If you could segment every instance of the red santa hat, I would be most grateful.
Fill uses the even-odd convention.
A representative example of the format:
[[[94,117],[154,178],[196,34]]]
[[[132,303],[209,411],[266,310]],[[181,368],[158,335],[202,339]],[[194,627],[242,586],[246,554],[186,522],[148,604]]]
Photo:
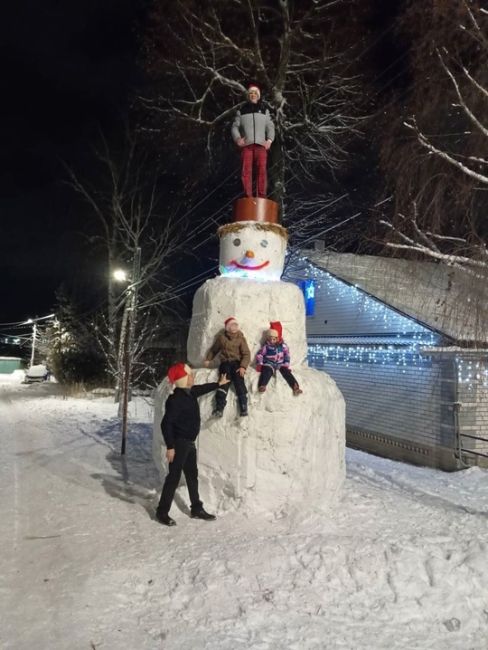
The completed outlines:
[[[252,83],[248,85],[247,92],[249,94],[251,90],[256,91],[258,96],[258,98],[259,100],[261,96],[261,92],[260,89],[256,84]]]
[[[270,328],[268,331],[268,336],[277,336],[279,341],[283,340],[282,339],[282,326],[281,322],[277,321],[272,321],[274,322],[270,322]]]
[[[237,324],[237,321],[235,317],[228,317],[224,322],[224,326],[225,330],[227,330],[230,324],[234,322]]]
[[[174,384],[178,387],[183,388],[187,386],[188,380],[188,376],[191,372],[191,368],[187,365],[183,363],[177,363],[170,367],[167,374],[169,381]]]

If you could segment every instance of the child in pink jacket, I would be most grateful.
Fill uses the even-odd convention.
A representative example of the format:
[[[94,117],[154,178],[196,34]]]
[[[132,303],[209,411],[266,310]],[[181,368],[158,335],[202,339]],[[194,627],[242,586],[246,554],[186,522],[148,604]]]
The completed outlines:
[[[266,342],[256,355],[256,370],[261,373],[258,384],[258,388],[259,392],[264,393],[268,383],[273,374],[278,370],[292,389],[294,395],[296,396],[303,393],[299,386],[289,367],[290,361],[289,349],[282,337],[282,324],[278,321],[270,322],[270,328],[267,332],[267,338]]]

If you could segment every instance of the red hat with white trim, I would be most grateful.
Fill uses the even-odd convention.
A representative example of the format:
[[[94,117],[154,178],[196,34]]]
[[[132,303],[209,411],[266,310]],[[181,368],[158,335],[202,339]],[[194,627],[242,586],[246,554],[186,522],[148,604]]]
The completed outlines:
[[[229,325],[234,322],[237,324],[237,321],[235,317],[228,317],[224,322],[224,326],[225,330],[227,330]]]
[[[268,331],[268,336],[277,336],[280,342],[282,339],[282,326],[281,322],[277,321],[272,321],[274,322],[270,322],[270,328]],[[271,332],[275,332],[272,335]]]
[[[256,84],[252,83],[248,85],[247,91],[248,95],[251,91],[253,91],[257,92],[258,98],[258,100],[261,96],[261,92],[260,89]]]
[[[191,368],[187,365],[183,363],[177,363],[170,367],[167,374],[169,381],[177,386],[182,388],[186,387],[188,380],[188,376],[191,372]]]

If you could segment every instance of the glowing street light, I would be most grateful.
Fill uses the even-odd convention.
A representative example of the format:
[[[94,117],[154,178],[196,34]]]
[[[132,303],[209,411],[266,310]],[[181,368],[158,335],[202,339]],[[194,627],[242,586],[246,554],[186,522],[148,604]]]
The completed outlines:
[[[118,282],[124,282],[128,281],[128,275],[126,271],[122,269],[115,269],[113,272],[113,278]]]
[[[136,316],[138,287],[140,280],[141,248],[137,247],[134,251],[131,274],[122,269],[114,269],[112,276],[117,282],[131,282],[124,291],[125,297],[125,302],[120,334],[118,362],[117,396],[119,401],[119,415],[122,419],[122,434],[121,455],[125,455],[128,420],[128,405],[131,386],[133,360],[132,358]]]

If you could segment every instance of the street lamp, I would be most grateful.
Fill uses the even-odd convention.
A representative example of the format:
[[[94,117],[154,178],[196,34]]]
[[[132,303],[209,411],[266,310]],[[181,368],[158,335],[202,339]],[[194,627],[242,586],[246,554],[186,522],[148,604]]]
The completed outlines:
[[[34,319],[30,318],[26,320],[24,324],[33,324],[32,337],[31,350],[30,367],[34,366],[35,355],[35,351],[37,339],[37,322],[49,319],[53,319],[55,316],[55,314],[50,314],[43,317],[37,317]]]
[[[130,278],[124,269],[116,269],[113,273],[114,279],[120,282],[130,282],[125,291],[126,293],[120,336],[118,358],[118,386],[119,402],[118,415],[122,418],[121,433],[122,437],[121,446],[121,455],[125,455],[127,433],[129,393],[130,393],[133,357],[132,353],[135,329],[137,304],[137,295],[140,279],[141,248],[137,247],[134,252],[132,271]],[[122,392],[122,399],[119,397]]]
[[[31,351],[30,365],[31,369],[34,364],[35,351],[37,334],[37,322],[30,318],[26,321],[28,325],[29,324],[33,324],[32,338]]]
[[[125,282],[129,280],[127,272],[123,269],[115,269],[113,272],[113,278],[118,282]]]

